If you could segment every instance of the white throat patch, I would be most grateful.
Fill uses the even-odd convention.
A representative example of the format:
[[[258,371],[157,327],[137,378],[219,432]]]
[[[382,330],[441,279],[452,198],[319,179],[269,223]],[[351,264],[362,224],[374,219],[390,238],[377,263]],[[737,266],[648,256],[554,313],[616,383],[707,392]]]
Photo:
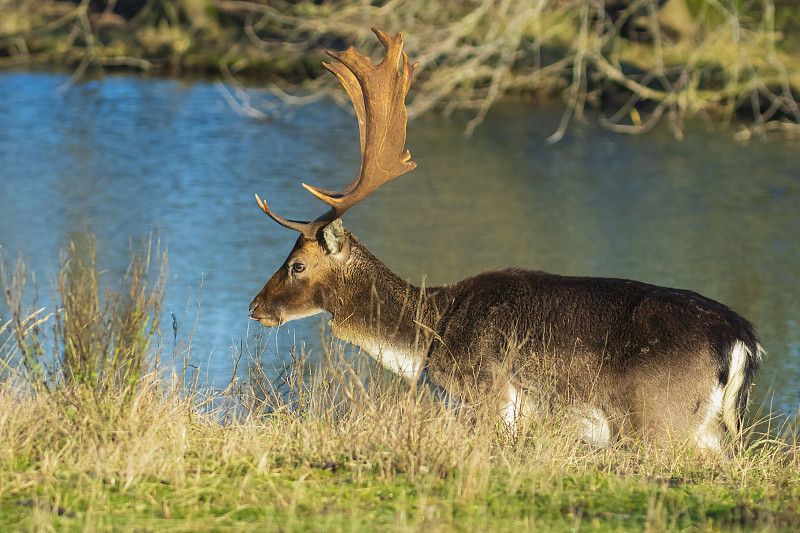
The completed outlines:
[[[357,345],[385,368],[394,372],[411,381],[415,381],[419,378],[423,365],[422,359],[419,355],[415,355],[412,350],[399,348],[377,343],[373,341],[365,340],[360,340],[353,343]]]

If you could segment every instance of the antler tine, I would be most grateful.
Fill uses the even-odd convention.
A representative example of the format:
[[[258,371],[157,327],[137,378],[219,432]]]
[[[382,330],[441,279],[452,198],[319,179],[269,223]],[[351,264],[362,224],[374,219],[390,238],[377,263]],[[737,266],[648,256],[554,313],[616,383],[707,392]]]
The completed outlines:
[[[257,194],[254,195],[259,206],[264,212],[266,214],[276,222],[285,227],[299,232],[309,238],[313,238],[319,229],[324,224],[320,224],[315,221],[313,222],[297,221],[286,219],[274,213],[268,206],[266,202],[261,199]]]
[[[408,57],[402,50],[403,45],[402,32],[393,37],[378,29],[372,29],[387,51],[380,64],[374,66],[368,58],[358,53],[352,46],[343,52],[327,52],[339,63],[323,63],[343,85],[353,104],[358,118],[361,150],[361,165],[358,175],[346,188],[339,192],[328,191],[306,184],[302,185],[316,197],[331,206],[330,210],[313,221],[304,222],[285,219],[272,212],[264,201],[255,195],[259,206],[268,216],[283,226],[298,231],[308,238],[314,238],[320,229],[343,214],[354,205],[365,198],[384,183],[415,168],[409,151],[405,149],[407,113],[404,101],[410,86],[414,70],[417,64],[409,65]],[[398,71],[398,64],[401,57],[403,71]]]
[[[407,114],[404,102],[416,65],[410,65],[407,56],[402,50],[403,43],[402,32],[393,37],[380,30],[373,28],[375,34],[386,49],[385,56],[379,65],[373,65],[368,58],[360,54],[352,47],[342,52],[327,52],[340,63],[325,64],[337,77],[345,88],[353,103],[358,118],[361,143],[361,168],[355,180],[340,192],[325,191],[316,187],[302,184],[307,190],[332,207],[331,213],[324,217],[338,217],[386,182],[415,168],[417,163],[410,161],[410,152],[404,148],[406,135]],[[397,70],[401,55],[403,59],[403,72]]]

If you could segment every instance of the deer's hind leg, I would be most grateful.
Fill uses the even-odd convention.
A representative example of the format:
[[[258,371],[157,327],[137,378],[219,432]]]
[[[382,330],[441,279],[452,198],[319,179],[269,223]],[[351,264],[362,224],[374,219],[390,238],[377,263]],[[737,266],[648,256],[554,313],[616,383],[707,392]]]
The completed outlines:
[[[627,418],[627,428],[639,437],[644,437],[665,447],[686,444],[699,449],[716,452],[721,451],[723,435],[721,430],[722,391],[712,367],[704,362],[701,356],[686,361],[681,365],[654,367],[626,376],[624,380],[634,385],[628,388],[625,395]]]

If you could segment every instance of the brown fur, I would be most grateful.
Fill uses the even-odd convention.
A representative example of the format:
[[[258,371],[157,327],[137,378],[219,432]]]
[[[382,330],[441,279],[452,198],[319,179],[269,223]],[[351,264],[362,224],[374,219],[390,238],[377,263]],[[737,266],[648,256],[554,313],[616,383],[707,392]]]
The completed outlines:
[[[288,258],[250,305],[252,317],[269,327],[294,317],[327,310],[331,315],[332,332],[341,339],[375,351],[390,349],[412,355],[417,369],[425,369],[432,380],[463,401],[478,402],[514,389],[525,394],[524,415],[541,416],[588,411],[602,413],[619,433],[642,435],[661,443],[687,438],[705,416],[714,387],[724,387],[729,379],[732,346],[739,341],[749,349],[736,417],[739,422],[762,351],[751,324],[723,305],[690,291],[659,287],[629,280],[562,276],[517,269],[486,272],[444,287],[422,288],[403,282],[336,221],[312,239],[301,235]],[[302,273],[292,273],[292,265],[301,261],[306,267]],[[735,436],[740,427],[728,428]]]

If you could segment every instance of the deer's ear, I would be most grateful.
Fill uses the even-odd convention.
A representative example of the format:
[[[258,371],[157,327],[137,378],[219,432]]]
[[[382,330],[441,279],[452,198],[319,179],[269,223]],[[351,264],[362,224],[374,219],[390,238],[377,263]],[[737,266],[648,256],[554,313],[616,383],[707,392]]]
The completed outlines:
[[[322,237],[322,244],[330,255],[339,255],[346,246],[347,242],[347,238],[341,219],[337,218],[323,228]]]

